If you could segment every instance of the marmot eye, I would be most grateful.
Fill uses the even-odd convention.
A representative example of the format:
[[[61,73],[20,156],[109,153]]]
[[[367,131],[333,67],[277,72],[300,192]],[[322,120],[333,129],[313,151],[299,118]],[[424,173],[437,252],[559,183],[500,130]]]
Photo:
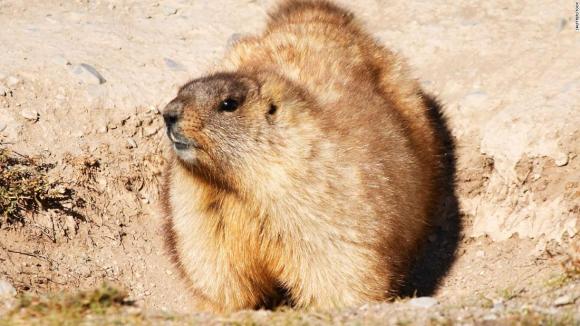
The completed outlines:
[[[268,114],[272,115],[275,114],[278,108],[276,105],[272,104],[270,104],[270,108],[269,109]]]
[[[228,98],[220,103],[219,108],[219,110],[224,111],[231,112],[235,111],[238,107],[239,105],[238,101],[234,100],[235,99]]]

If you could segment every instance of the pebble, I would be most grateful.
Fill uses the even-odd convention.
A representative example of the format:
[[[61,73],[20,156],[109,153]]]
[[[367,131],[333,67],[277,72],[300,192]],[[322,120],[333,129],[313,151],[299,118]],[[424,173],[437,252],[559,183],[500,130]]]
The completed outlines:
[[[97,85],[104,84],[106,80],[94,67],[90,65],[85,63],[80,64],[75,66],[72,71],[81,81],[85,83]]]
[[[409,303],[412,306],[422,308],[429,308],[434,306],[438,304],[438,302],[435,298],[429,297],[418,297],[410,300]]]
[[[4,97],[8,95],[8,89],[2,85],[0,85],[0,96],[3,96]]]
[[[480,257],[485,257],[485,252],[482,250],[480,250],[476,252],[476,256],[482,258]]]
[[[163,6],[163,13],[164,15],[169,16],[177,14],[178,10],[179,9],[169,6]]]
[[[555,306],[562,306],[574,303],[574,301],[571,296],[567,295],[563,295],[555,300],[553,304]]]
[[[8,125],[5,123],[1,121],[0,122],[0,132],[3,132],[5,129],[6,131],[6,129]]]
[[[34,122],[38,120],[39,116],[38,112],[34,110],[29,110],[25,109],[20,112],[21,116],[28,120],[34,121]]]
[[[556,166],[560,167],[565,166],[568,164],[568,159],[569,161],[568,155],[565,153],[558,153],[555,158],[555,162]]]
[[[133,148],[137,148],[137,144],[135,140],[132,138],[128,138],[127,141],[127,145],[126,147],[130,149]]]
[[[0,299],[2,299],[14,297],[17,293],[16,289],[14,288],[12,284],[7,281],[3,279],[0,279]]]
[[[167,58],[163,58],[164,62],[169,69],[176,71],[186,71],[186,67],[181,64],[171,59]]]
[[[155,106],[153,105],[149,107],[149,111],[156,114],[160,114],[160,110]]]
[[[13,76],[8,76],[5,81],[7,86],[9,87],[13,87],[17,85],[20,81],[19,79]]]
[[[71,64],[69,60],[67,59],[62,55],[58,55],[54,56],[52,61],[56,64],[62,66],[66,66]]]

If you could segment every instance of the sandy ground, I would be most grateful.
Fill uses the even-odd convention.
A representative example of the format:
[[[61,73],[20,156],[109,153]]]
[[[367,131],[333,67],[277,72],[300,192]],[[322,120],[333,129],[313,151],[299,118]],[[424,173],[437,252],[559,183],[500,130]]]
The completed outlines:
[[[19,292],[41,292],[93,287],[106,279],[125,286],[140,306],[151,311],[188,312],[189,299],[163,253],[157,199],[166,143],[159,111],[174,95],[178,86],[208,70],[224,53],[228,39],[235,33],[248,34],[259,32],[274,1],[71,1],[0,0],[0,145],[25,155],[41,155],[55,166],[49,173],[75,189],[77,201],[70,208],[74,215],[52,210],[28,215],[23,225],[0,225],[0,276],[13,284]],[[573,281],[551,287],[550,281],[562,274],[560,263],[571,243],[579,241],[580,125],[580,33],[575,31],[573,2],[530,2],[493,0],[476,4],[470,1],[366,1],[345,2],[383,44],[405,55],[427,91],[441,100],[455,143],[458,212],[449,212],[430,241],[431,250],[416,270],[408,292],[433,296],[443,305],[467,303],[480,308],[481,300],[517,306],[527,304],[554,309],[554,301],[563,296],[572,297],[563,309],[580,308],[580,283]]]

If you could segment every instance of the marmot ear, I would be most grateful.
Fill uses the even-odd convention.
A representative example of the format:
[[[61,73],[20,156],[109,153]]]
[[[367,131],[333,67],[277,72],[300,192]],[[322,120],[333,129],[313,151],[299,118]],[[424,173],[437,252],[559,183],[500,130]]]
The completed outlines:
[[[275,103],[271,102],[269,106],[269,109],[267,113],[270,115],[272,115],[276,114],[277,110],[278,110],[278,106]]]
[[[262,97],[270,99],[270,104],[274,104],[276,107],[273,111],[279,110],[277,108],[284,107],[284,103],[294,102],[301,97],[298,89],[292,82],[285,79],[276,74],[272,73],[263,72],[258,74],[257,78],[260,85],[260,93]],[[272,108],[268,108],[269,111]]]
[[[275,123],[276,117],[278,110],[278,106],[275,102],[271,100],[267,110],[265,114],[266,120],[267,120],[269,124],[273,125]]]

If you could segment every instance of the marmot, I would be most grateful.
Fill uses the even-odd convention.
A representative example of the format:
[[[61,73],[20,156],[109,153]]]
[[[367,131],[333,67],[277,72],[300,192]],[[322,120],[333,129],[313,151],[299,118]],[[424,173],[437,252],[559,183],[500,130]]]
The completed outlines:
[[[173,149],[162,198],[164,204],[166,241],[171,257],[199,303],[198,309],[220,312],[267,306],[282,296],[295,308],[333,308],[382,301],[395,295],[426,234],[436,202],[441,171],[441,145],[425,99],[417,82],[408,75],[404,62],[396,55],[378,44],[361,26],[350,12],[328,1],[284,1],[271,15],[266,29],[261,36],[243,38],[235,44],[215,71],[185,84],[164,110],[163,115]]]

